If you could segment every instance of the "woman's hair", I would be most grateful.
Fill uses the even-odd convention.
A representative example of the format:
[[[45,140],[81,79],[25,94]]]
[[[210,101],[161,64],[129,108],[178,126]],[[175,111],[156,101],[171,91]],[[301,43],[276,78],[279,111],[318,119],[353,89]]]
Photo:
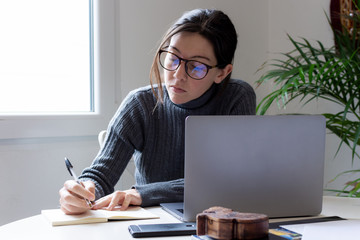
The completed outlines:
[[[168,46],[172,37],[178,33],[185,32],[198,33],[209,41],[213,46],[219,69],[225,68],[228,64],[232,64],[237,44],[237,34],[234,26],[228,16],[221,11],[217,10],[203,9],[196,9],[185,13],[175,22],[165,34],[156,52],[150,72],[150,80],[153,91],[158,101],[158,103],[163,101],[163,92],[162,81],[158,63],[158,52],[163,48]],[[223,81],[223,86],[225,87],[229,80],[231,75],[231,72]],[[156,92],[153,86],[156,82],[158,86],[158,91]]]

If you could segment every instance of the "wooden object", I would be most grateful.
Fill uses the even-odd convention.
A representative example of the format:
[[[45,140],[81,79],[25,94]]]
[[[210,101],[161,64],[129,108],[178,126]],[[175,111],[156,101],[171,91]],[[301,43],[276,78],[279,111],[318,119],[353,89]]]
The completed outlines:
[[[268,236],[268,229],[269,227],[268,216],[263,214],[251,213],[243,213],[232,211],[231,209],[220,207],[213,207],[208,209],[197,215],[197,235],[207,235],[214,238],[223,240],[228,239],[256,239],[263,238]]]

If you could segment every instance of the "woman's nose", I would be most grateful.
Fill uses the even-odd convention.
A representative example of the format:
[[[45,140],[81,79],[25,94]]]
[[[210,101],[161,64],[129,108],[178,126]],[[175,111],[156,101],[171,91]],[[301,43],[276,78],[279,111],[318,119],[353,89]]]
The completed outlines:
[[[174,75],[176,78],[184,80],[187,79],[186,67],[186,63],[183,61],[181,61],[179,66],[175,71]]]

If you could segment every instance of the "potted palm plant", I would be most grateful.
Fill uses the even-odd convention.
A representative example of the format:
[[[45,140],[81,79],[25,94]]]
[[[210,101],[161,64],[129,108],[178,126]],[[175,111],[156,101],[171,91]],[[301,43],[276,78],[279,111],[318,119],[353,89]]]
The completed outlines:
[[[340,30],[333,28],[335,42],[333,47],[327,48],[319,41],[313,43],[303,38],[298,41],[288,35],[288,37],[294,48],[293,52],[283,53],[279,59],[274,59],[264,64],[258,71],[264,71],[264,66],[267,66],[269,70],[264,73],[257,82],[259,85],[268,82],[272,82],[275,86],[272,92],[263,98],[257,106],[257,114],[265,114],[271,105],[275,102],[282,108],[295,99],[300,99],[304,104],[321,99],[335,103],[341,106],[341,110],[335,113],[322,113],[326,119],[326,126],[329,131],[337,136],[341,139],[338,150],[346,144],[352,151],[352,162],[360,157],[357,150],[360,143],[360,31],[360,16],[359,12],[360,0],[354,4],[356,10],[346,16],[346,20],[351,23],[351,28],[347,28],[343,26]],[[360,197],[360,177],[345,184],[345,188],[338,190],[329,190],[336,192],[342,196]],[[353,169],[339,174],[340,175],[352,172],[360,172],[360,169]],[[328,18],[330,25],[331,20]]]

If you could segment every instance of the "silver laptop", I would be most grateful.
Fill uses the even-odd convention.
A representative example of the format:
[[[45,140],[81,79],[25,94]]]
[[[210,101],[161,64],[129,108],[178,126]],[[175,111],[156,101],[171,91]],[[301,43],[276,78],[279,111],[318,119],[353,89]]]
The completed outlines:
[[[221,206],[242,212],[263,213],[271,217],[284,217],[318,215],[322,209],[325,138],[325,118],[320,115],[278,115],[276,116],[191,116],[186,119],[185,132],[185,172],[184,203],[169,203],[161,204],[163,208],[184,221],[196,221],[196,214],[212,206]]]

